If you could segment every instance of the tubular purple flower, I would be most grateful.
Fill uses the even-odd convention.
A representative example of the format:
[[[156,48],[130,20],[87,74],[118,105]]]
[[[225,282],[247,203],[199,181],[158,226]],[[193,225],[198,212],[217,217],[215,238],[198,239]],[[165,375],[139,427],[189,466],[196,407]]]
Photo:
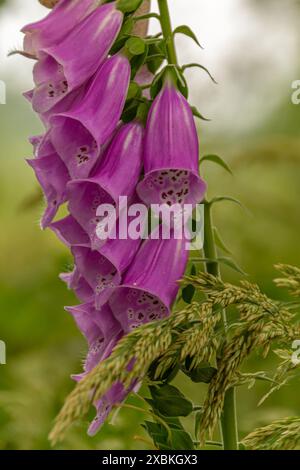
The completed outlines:
[[[48,226],[66,246],[70,248],[73,246],[78,246],[89,247],[89,237],[87,234],[78,223],[70,214],[68,216],[53,223]]]
[[[96,416],[92,422],[88,430],[88,436],[94,436],[99,430],[108,417],[114,406],[122,404],[127,397],[130,392],[135,391],[137,392],[140,387],[140,384],[135,382],[130,388],[129,390],[125,390],[123,384],[117,381],[111,388],[95,405],[97,412]]]
[[[95,297],[95,305],[98,310],[108,301],[113,292],[113,288],[117,286],[121,283],[122,275],[131,263],[137,252],[141,243],[140,239],[134,240],[128,238],[123,240],[117,239],[109,239],[98,251],[94,251],[87,247],[73,246],[72,249],[76,266],[79,272],[93,290]]]
[[[79,301],[84,302],[90,302],[94,300],[94,292],[84,278],[79,274],[77,269],[75,268],[72,272],[62,273],[58,277],[64,282],[65,282],[68,288],[73,290],[75,294]]]
[[[109,303],[114,314],[120,323],[125,332],[127,332],[147,322],[163,318],[169,315],[171,306],[175,300],[179,287],[178,281],[182,278],[186,268],[189,252],[187,248],[187,241],[183,239],[175,241],[174,236],[167,240],[163,240],[160,235],[157,240],[155,232],[151,237],[144,242],[128,270],[124,278],[122,286],[116,288],[110,299]]]
[[[44,48],[56,44],[64,38],[72,29],[95,9],[100,2],[97,0],[61,0],[45,18],[37,22],[29,24],[22,28],[22,32],[25,34],[24,41],[24,51],[29,54],[37,56],[39,51]]]
[[[71,313],[76,323],[80,330],[86,338],[89,346],[89,351],[84,366],[84,372],[87,373],[91,371],[98,363],[109,355],[113,347],[121,336],[122,333],[121,326],[115,318],[107,304],[102,307],[101,312],[96,310],[92,302],[73,307],[66,307],[66,310]],[[82,375],[76,377],[82,379]]]
[[[66,200],[67,195],[66,190],[66,185],[70,178],[67,169],[64,164],[56,153],[53,153],[49,155],[41,158],[27,159],[28,164],[32,167],[43,190],[47,204],[47,206],[41,221],[41,227],[44,229],[51,223],[57,212],[61,204],[63,204]]]
[[[87,178],[101,152],[101,148],[113,133],[119,121],[125,103],[130,77],[130,65],[128,59],[119,53],[107,60],[104,65],[100,68],[80,105],[66,113],[55,116],[51,119],[52,128],[51,133],[51,141],[67,167],[72,178]]]
[[[144,160],[145,176],[138,186],[137,191],[141,199],[148,204],[154,203],[159,204],[165,203],[171,205],[176,203],[183,204],[195,204],[200,202],[204,197],[206,185],[199,175],[198,163],[199,155],[199,145],[196,126],[191,108],[185,98],[175,87],[169,77],[164,85],[162,90],[156,98],[149,113],[146,130]]]
[[[69,209],[72,215],[89,235],[93,249],[99,246],[99,240],[96,233],[97,226],[101,220],[97,215],[97,210],[100,204],[109,204],[116,207],[120,196],[129,196],[133,195],[140,173],[142,165],[142,160],[144,129],[143,125],[136,121],[122,126],[117,133],[108,147],[103,158],[98,168],[90,178],[72,181],[68,185],[68,189]]]
[[[60,43],[48,48],[42,49],[39,53],[39,59],[34,68],[34,79],[37,87],[34,91],[32,103],[34,110],[39,113],[46,112],[62,99],[66,94],[74,90],[83,84],[94,75],[106,58],[110,49],[120,30],[123,18],[123,14],[115,8],[115,3],[109,3],[101,6],[95,10],[71,31],[69,35]]]

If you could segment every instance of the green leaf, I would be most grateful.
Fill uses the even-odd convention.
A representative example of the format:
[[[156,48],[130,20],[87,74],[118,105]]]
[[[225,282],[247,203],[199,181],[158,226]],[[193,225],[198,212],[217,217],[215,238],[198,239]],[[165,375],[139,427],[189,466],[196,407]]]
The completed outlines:
[[[233,174],[231,169],[228,165],[220,156],[213,154],[203,156],[200,160],[200,164],[201,164],[206,161],[208,161],[216,164],[220,166],[232,175]]]
[[[164,39],[162,39],[154,44],[150,44],[149,47],[149,55],[147,59],[147,61],[148,69],[154,74],[155,74],[162,64],[166,56],[165,46],[165,42]]]
[[[136,11],[140,6],[141,5],[143,0],[118,0],[117,3],[117,9],[123,12],[124,13],[128,13]]]
[[[209,201],[209,204],[212,205],[216,203],[223,202],[230,202],[238,205],[243,209],[249,214],[250,212],[248,208],[244,205],[237,199],[229,196],[218,196],[220,197],[216,197]]]
[[[174,417],[183,416],[188,416],[193,410],[193,406],[192,402],[185,397],[177,388],[169,384],[165,384],[161,386],[149,386],[150,392],[155,404],[155,408],[159,411],[158,412],[164,416]]]
[[[119,38],[130,35],[134,26],[134,21],[132,17],[128,17],[130,18],[127,18],[125,22],[124,22],[120,31],[118,37]]]
[[[211,120],[203,116],[200,112],[195,106],[191,106],[192,111],[194,116],[199,118],[200,119],[204,121],[208,121],[207,122],[211,121]]]
[[[174,379],[177,374],[179,370],[179,366],[178,365],[172,366],[166,370],[163,374],[159,375],[157,375],[156,371],[159,364],[159,359],[152,363],[148,371],[148,375],[151,381],[156,381],[158,380],[164,382],[169,382]]]
[[[144,40],[142,38],[136,37],[132,37],[126,41],[126,47],[132,56],[144,54],[146,48],[146,44]]]
[[[185,65],[181,68],[183,72],[187,69],[196,67],[201,69],[205,71],[209,76],[214,83],[217,84],[217,82],[216,81],[207,68],[200,64],[196,63],[190,63]]]
[[[139,98],[142,94],[142,91],[140,87],[136,82],[132,81],[129,86],[127,96],[126,101],[129,101],[135,98]]]
[[[228,249],[220,235],[217,228],[215,226],[213,229],[214,235],[214,239],[217,246],[224,252],[229,255],[231,255],[232,254],[230,250]]]
[[[143,426],[146,430],[152,439],[156,447],[160,450],[194,450],[194,445],[192,439],[189,433],[186,432],[179,420],[169,420],[169,419],[165,421],[169,428],[171,432],[170,441],[169,440],[167,431],[165,427],[160,424],[146,421]]]
[[[131,79],[133,80],[139,70],[145,63],[148,55],[148,51],[149,49],[147,44],[145,44],[145,50],[143,54],[138,55],[134,55],[130,61],[131,67]]]
[[[246,276],[248,274],[244,272],[232,258],[224,257],[219,257],[218,260],[218,262],[223,264],[229,267],[240,274],[241,274],[244,276]]]
[[[127,104],[126,104],[121,117],[121,120],[125,123],[131,122],[136,116],[138,108],[140,103],[139,102],[135,100],[130,100],[132,101],[128,101]]]
[[[188,37],[194,40],[201,49],[202,47],[195,34],[188,25],[181,25],[176,28],[173,33],[174,37],[177,34],[183,34]]]
[[[143,15],[139,16],[135,16],[133,19],[134,22],[143,21],[147,19],[149,19],[153,18],[158,20],[159,22],[160,20],[160,15],[156,13],[150,13]]]
[[[182,297],[185,303],[190,304],[191,304],[192,301],[196,290],[194,286],[190,284],[191,285],[187,285],[182,291]],[[190,273],[192,276],[196,275],[196,269],[195,265],[192,265],[192,267]]]
[[[174,80],[175,80],[177,87],[182,94],[186,99],[188,98],[188,94],[189,92],[187,83],[185,78],[181,69],[176,66],[172,65],[168,65],[166,68],[172,75]]]
[[[154,99],[160,91],[162,87],[165,73],[166,73],[167,67],[164,67],[156,76],[153,81],[150,90],[151,98]]]
[[[206,383],[206,384],[210,383],[212,379],[217,371],[218,370],[213,367],[212,368],[209,364],[207,365],[201,365],[198,367],[191,370],[184,370],[184,373],[195,383]]]
[[[177,450],[194,450],[194,445],[191,437],[190,434],[185,431],[179,430],[172,430],[172,449]]]

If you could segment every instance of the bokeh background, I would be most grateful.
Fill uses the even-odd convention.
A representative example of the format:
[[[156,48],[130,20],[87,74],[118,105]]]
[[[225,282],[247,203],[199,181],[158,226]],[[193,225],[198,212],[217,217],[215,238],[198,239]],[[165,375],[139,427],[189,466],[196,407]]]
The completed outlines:
[[[188,24],[193,28],[205,50],[200,49],[184,36],[177,39],[181,63],[199,62],[208,67],[218,82],[216,87],[200,69],[188,73],[192,101],[212,122],[199,122],[201,155],[218,152],[233,168],[233,177],[208,162],[204,170],[209,186],[209,195],[229,195],[239,199],[249,208],[248,213],[230,203],[216,207],[215,222],[235,258],[249,275],[249,279],[258,283],[270,296],[279,296],[273,286],[274,263],[282,262],[300,265],[299,235],[300,225],[300,107],[291,103],[292,82],[300,78],[300,2],[294,0],[171,0],[171,6],[174,25]],[[27,137],[41,132],[40,124],[20,94],[32,86],[31,73],[32,63],[19,56],[6,57],[8,52],[22,46],[22,36],[19,31],[23,24],[39,19],[47,12],[36,0],[1,0],[0,5],[0,78],[7,84],[7,105],[0,105],[0,135],[1,161],[0,184],[0,338],[7,344],[7,365],[0,365],[0,449],[46,449],[50,447],[46,436],[66,394],[74,387],[69,375],[80,370],[85,351],[85,343],[62,306],[76,303],[73,296],[58,279],[58,273],[69,268],[71,261],[68,253],[49,231],[41,232],[38,223],[42,208],[35,178],[23,158],[32,156]],[[133,411],[122,410],[112,424],[106,424],[95,438],[86,437],[86,422],[79,423],[59,448],[70,449],[142,449],[146,445],[134,438],[144,434],[140,426],[143,417]],[[253,390],[242,389],[238,391],[238,407],[241,435],[278,417],[300,414],[298,384],[286,386],[258,409],[256,405],[268,385],[262,384]],[[200,403],[205,388],[189,384],[182,376],[176,380],[196,403]],[[266,367],[256,356],[249,361],[248,370],[261,370]],[[223,273],[227,280],[235,281],[240,277],[225,267]],[[271,368],[274,360],[271,356],[266,364]],[[157,25],[151,22],[151,30],[156,33]]]

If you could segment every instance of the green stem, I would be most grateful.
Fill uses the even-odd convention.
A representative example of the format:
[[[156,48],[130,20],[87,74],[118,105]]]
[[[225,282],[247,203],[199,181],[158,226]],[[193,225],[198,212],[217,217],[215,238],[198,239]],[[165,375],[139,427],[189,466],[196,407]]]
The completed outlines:
[[[229,389],[226,394],[221,421],[222,435],[224,447],[224,450],[238,450],[238,438],[236,413],[235,390],[233,389]],[[207,272],[217,277],[220,277],[220,270],[217,258],[217,253],[214,236],[210,203],[205,203],[205,211],[204,246],[204,256],[211,261],[206,262],[206,268]],[[168,4],[168,0],[158,0],[158,4],[160,15],[160,20],[163,36],[166,41],[168,64],[178,65],[177,57]],[[225,309],[222,313],[224,329],[225,335],[227,332],[227,323],[226,312]]]
[[[226,392],[221,420],[221,426],[224,450],[238,450],[238,433],[237,426],[236,403],[236,398],[235,389],[231,388]],[[217,253],[214,236],[211,206],[209,203],[205,202],[204,211],[204,257],[211,261],[206,262],[206,271],[210,274],[220,278],[220,270],[217,258]],[[224,331],[226,335],[227,332],[227,320],[226,311],[225,308],[222,312]]]
[[[168,4],[168,0],[158,0],[158,4],[160,15],[160,21],[162,29],[163,36],[166,42],[167,53],[168,57],[168,63],[170,64],[177,65],[177,57],[174,40],[172,27],[171,25],[171,21]]]

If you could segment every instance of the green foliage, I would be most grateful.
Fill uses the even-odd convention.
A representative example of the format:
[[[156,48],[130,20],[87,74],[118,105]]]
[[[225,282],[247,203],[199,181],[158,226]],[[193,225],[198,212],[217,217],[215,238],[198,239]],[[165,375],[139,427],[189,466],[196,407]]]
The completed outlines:
[[[164,384],[160,386],[155,386],[155,385],[148,387],[151,393],[152,399],[152,407],[162,415],[168,417],[177,417],[188,416],[193,410],[193,406],[191,402],[185,398],[183,394],[175,387],[168,384]]]
[[[118,0],[117,3],[117,8],[124,13],[131,13],[135,11],[139,8],[142,3],[143,0]]]
[[[174,37],[177,34],[182,34],[192,39],[198,46],[202,48],[202,47],[197,37],[190,27],[186,25],[181,25],[176,28],[173,33]]]

